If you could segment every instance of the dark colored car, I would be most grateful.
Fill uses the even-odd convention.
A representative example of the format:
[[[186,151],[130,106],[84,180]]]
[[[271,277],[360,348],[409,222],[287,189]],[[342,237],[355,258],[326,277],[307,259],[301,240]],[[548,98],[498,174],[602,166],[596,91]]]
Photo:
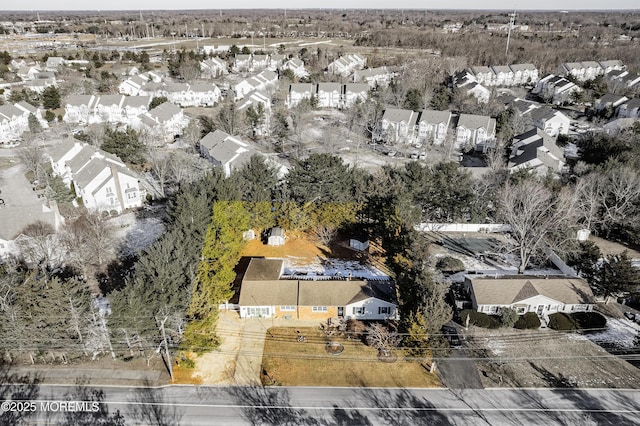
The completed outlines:
[[[442,327],[442,332],[444,336],[448,341],[451,347],[458,347],[462,346],[462,341],[455,327],[446,325]]]

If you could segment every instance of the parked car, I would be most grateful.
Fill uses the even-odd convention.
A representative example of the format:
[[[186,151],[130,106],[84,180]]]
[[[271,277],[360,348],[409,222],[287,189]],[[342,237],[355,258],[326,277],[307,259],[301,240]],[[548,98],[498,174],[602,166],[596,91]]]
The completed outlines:
[[[462,340],[459,335],[455,327],[446,325],[442,326],[442,332],[444,336],[448,341],[451,347],[458,347],[462,346]]]
[[[413,152],[412,154],[411,152],[410,158],[413,159],[418,159],[419,155],[417,152]]]
[[[419,160],[425,160],[427,157],[426,153],[423,152],[419,154],[418,157]]]
[[[390,150],[392,151],[388,151],[387,155],[391,157],[392,157],[396,156],[397,152],[394,150]]]
[[[628,319],[632,321],[636,320],[636,315],[632,312],[628,311],[624,313],[624,316]]]

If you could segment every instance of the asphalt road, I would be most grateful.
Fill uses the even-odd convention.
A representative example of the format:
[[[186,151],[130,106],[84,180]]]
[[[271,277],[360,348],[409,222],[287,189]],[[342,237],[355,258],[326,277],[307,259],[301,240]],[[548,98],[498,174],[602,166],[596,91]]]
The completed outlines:
[[[104,387],[99,388],[44,385],[2,385],[0,389],[0,399],[36,403],[26,407],[17,405],[7,407],[4,403],[0,424],[14,424],[16,411],[33,409],[35,413],[25,413],[20,419],[29,424],[110,424],[104,421],[118,411],[125,417],[126,424],[163,425],[244,425],[249,424],[272,425],[377,425],[382,424],[405,425],[441,425],[454,424],[485,425],[522,424],[544,425],[593,424],[629,425],[638,424],[640,417],[640,392],[632,390],[538,389],[498,389],[480,390],[356,388],[321,388],[303,387],[291,388],[176,386],[152,388]],[[62,401],[94,401],[98,404],[64,406]]]

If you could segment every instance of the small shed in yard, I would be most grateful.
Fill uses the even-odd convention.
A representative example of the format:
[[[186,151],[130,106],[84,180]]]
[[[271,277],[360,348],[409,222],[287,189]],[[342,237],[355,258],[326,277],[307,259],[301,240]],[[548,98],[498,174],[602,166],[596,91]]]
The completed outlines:
[[[275,227],[270,229],[268,236],[267,243],[270,246],[283,246],[285,243],[285,233],[283,229],[279,227]]]
[[[246,230],[248,231],[243,232],[243,240],[248,241],[254,240],[256,237],[255,231],[252,229]]]

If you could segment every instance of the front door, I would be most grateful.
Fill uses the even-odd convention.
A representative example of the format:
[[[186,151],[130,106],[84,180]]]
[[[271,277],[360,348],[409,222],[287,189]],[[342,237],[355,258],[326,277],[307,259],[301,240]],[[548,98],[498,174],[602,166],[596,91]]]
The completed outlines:
[[[344,307],[338,307],[338,316],[340,317],[344,316]]]
[[[544,309],[544,305],[538,305],[537,309],[537,313],[538,315],[542,315]]]

